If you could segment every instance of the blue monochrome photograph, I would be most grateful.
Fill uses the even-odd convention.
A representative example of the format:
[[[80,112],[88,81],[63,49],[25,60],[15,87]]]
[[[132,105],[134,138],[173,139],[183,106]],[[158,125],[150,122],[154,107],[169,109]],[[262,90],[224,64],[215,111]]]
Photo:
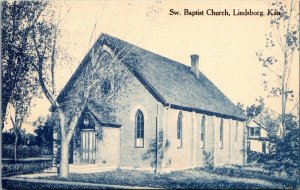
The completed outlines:
[[[138,0],[124,1],[85,0],[71,1],[47,0],[43,1],[5,0],[1,3],[1,74],[1,189],[42,189],[247,189],[300,189],[299,71],[299,12],[300,2],[295,0],[237,1],[224,0],[202,1],[142,1]]]

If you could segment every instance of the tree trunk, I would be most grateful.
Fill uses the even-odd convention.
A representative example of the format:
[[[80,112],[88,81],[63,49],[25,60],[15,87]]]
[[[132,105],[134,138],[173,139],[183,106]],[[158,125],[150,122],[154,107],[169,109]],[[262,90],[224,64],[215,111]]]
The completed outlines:
[[[2,98],[2,114],[1,112],[2,116],[2,122],[1,120],[2,124],[2,129],[0,130],[3,130],[5,121],[6,114],[8,103],[8,101],[6,97],[3,97]],[[4,96],[4,92],[3,95]]]
[[[14,161],[16,162],[18,158],[17,157],[17,148],[18,138],[18,134],[15,134],[15,138],[14,149]]]
[[[64,178],[68,178],[69,176],[69,161],[68,157],[69,149],[68,143],[69,144],[66,140],[65,138],[61,143],[61,153],[60,164],[59,173],[59,177]]]
[[[285,135],[285,116],[286,100],[285,96],[286,91],[284,86],[282,86],[281,104],[281,117],[282,115],[281,122],[280,130],[281,134],[280,133],[281,137],[284,137]]]
[[[282,132],[281,137],[284,137],[285,135],[286,126],[285,125],[286,110],[287,96],[287,90],[288,92],[287,85],[288,81],[287,78],[288,62],[287,58],[288,56],[286,51],[284,54],[284,69],[282,78],[282,82],[281,86],[282,90],[281,97],[281,112],[282,118],[281,125],[282,123],[281,132]]]

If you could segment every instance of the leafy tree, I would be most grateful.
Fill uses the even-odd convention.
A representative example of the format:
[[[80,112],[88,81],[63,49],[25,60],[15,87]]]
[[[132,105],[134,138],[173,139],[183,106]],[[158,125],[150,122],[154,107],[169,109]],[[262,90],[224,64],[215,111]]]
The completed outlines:
[[[31,63],[34,61],[33,50],[29,45],[30,35],[33,30],[35,23],[37,23],[48,2],[42,1],[3,1],[2,3],[2,93],[2,130],[7,113],[8,104],[14,99],[13,102],[20,101],[26,94],[30,94],[33,88],[25,88],[30,86],[36,82],[32,74],[32,70]],[[26,87],[22,86],[26,84]]]
[[[236,106],[238,106],[236,107],[242,111],[242,112],[246,113],[246,111],[244,107],[245,107],[245,105],[239,102],[238,102]]]
[[[21,125],[29,110],[29,101],[33,97],[24,95],[33,94],[30,89],[23,86],[25,80],[29,85],[36,81],[41,87],[47,98],[49,97],[47,87],[51,77],[48,76],[47,70],[49,67],[44,68],[44,61],[51,59],[52,65],[52,73],[54,73],[54,67],[56,59],[56,39],[58,35],[58,25],[62,19],[56,20],[54,8],[48,1],[4,1],[2,4],[2,16],[3,20],[2,35],[2,40],[3,44],[2,49],[2,79],[3,83],[2,110],[2,128],[3,128],[8,104],[10,101],[15,108],[16,113],[14,119],[12,118],[14,128],[16,133],[20,131]],[[54,74],[52,76],[52,83],[54,86]],[[54,88],[50,91],[54,93]],[[30,80],[25,77],[31,77]],[[17,134],[15,138],[19,138]]]
[[[282,120],[281,115],[279,115],[269,109],[264,109],[255,119],[263,126],[264,126],[268,133],[268,137],[270,144],[269,151],[269,155],[261,155],[256,153],[253,155],[258,155],[260,162],[266,168],[271,171],[280,173],[284,173],[287,175],[295,177],[299,174],[299,130],[297,117],[290,113],[286,114],[285,122],[286,130],[286,135],[281,138],[279,138],[277,134]]]
[[[44,119],[40,118],[32,124],[37,128],[33,131],[35,132],[37,136],[35,137],[37,144],[38,145],[42,147],[47,148],[50,150],[53,148],[53,129],[55,125],[55,119],[53,115],[49,115],[45,120],[47,121],[44,121]]]
[[[270,139],[273,140],[274,146],[271,147],[270,154],[267,162],[265,166],[267,169],[280,173],[285,173],[286,175],[294,177],[299,178],[299,167],[300,169],[299,160],[299,143],[300,137],[299,135],[300,131],[298,127],[293,129],[286,133],[286,134],[283,138],[279,138],[275,139],[274,137]]]
[[[280,126],[281,121],[279,116],[273,111],[269,109],[265,109],[259,116],[258,114],[257,121],[263,126],[264,126],[267,131],[268,135],[268,137],[272,137],[277,138],[278,134],[277,136],[278,129]]]
[[[14,142],[14,138],[15,140],[14,134],[7,131],[3,131],[2,134],[2,145],[4,144],[8,145],[9,144],[13,144]]]
[[[245,105],[240,103],[239,101],[237,104],[237,106],[240,110],[246,114],[247,118],[252,119],[253,119],[259,115],[261,113],[262,113],[265,108],[265,105],[264,100],[260,95],[260,97],[255,99],[255,103],[249,106],[245,106]]]
[[[86,77],[82,87],[83,93],[79,104],[74,103],[73,115],[66,115],[60,104],[56,99],[56,94],[57,90],[55,86],[55,68],[57,60],[57,55],[61,50],[57,43],[60,34],[59,25],[63,19],[60,15],[55,13],[54,9],[49,2],[28,2],[24,1],[14,2],[5,2],[3,10],[4,14],[3,18],[7,20],[4,21],[3,40],[3,61],[2,59],[3,73],[2,78],[5,83],[3,89],[4,92],[2,101],[3,107],[2,113],[6,112],[8,102],[11,100],[12,92],[16,85],[20,83],[27,72],[31,69],[35,72],[30,74],[38,83],[43,93],[49,101],[58,116],[61,144],[60,148],[61,152],[60,167],[60,177],[68,177],[68,146],[70,142],[79,118],[82,112],[85,108],[90,97],[90,92],[94,85],[95,80],[100,74],[100,68],[101,64],[97,64],[105,58],[104,54],[110,57],[110,65],[114,65],[113,63],[122,61],[119,57],[121,53],[125,58],[123,49],[113,50],[107,46],[92,50],[90,56],[91,64],[86,68],[85,73]],[[113,83],[112,86],[114,92],[118,91],[118,86]]]
[[[256,117],[265,109],[265,105],[264,100],[262,97],[260,97],[256,99],[256,103],[255,103],[252,105],[247,107],[245,111],[247,115],[248,118],[252,119]]]
[[[12,122],[14,135],[15,139],[14,144],[14,160],[17,161],[17,148],[19,136],[21,135],[21,129],[24,119],[26,116],[28,112],[27,111],[28,107],[26,106],[25,108],[19,105],[16,105],[15,108],[15,117],[10,116]]]
[[[2,134],[2,144],[7,144],[5,145],[14,144],[15,140],[14,141],[15,137],[15,134],[13,130],[13,129],[8,130],[10,131],[3,131]],[[23,145],[27,144],[27,140],[30,139],[32,141],[36,141],[34,140],[35,138],[30,137],[30,134],[28,133],[26,133],[25,129],[21,129],[19,133],[19,135],[18,146],[22,144]]]
[[[298,128],[298,122],[299,122],[296,116],[291,113],[287,113],[285,116],[285,124],[287,133],[293,130]]]
[[[261,62],[266,71],[262,74],[263,78],[262,83],[264,87],[264,90],[268,92],[268,97],[280,97],[281,101],[281,125],[279,130],[283,137],[286,133],[286,127],[285,122],[287,111],[287,104],[289,100],[292,101],[294,100],[294,90],[290,87],[291,73],[291,66],[293,63],[293,59],[295,51],[300,50],[298,45],[299,41],[298,37],[299,29],[299,23],[297,10],[297,1],[290,0],[290,4],[285,4],[289,1],[278,1],[278,0],[272,3],[272,8],[280,12],[280,15],[271,17],[270,25],[272,29],[271,33],[266,34],[266,46],[265,51],[257,52],[256,54],[258,58],[259,62]],[[274,54],[278,49],[281,53]]]
[[[24,122],[29,115],[30,114],[31,102],[33,97],[37,95],[38,89],[38,85],[34,79],[33,81],[34,74],[33,76],[32,71],[28,72],[27,72],[23,78],[23,80],[18,82],[12,92],[10,100],[10,104],[12,107],[14,111],[14,116],[10,115],[10,117],[13,127],[13,131],[15,135],[14,158],[16,162],[17,160],[17,148],[19,137],[21,134],[21,128]]]

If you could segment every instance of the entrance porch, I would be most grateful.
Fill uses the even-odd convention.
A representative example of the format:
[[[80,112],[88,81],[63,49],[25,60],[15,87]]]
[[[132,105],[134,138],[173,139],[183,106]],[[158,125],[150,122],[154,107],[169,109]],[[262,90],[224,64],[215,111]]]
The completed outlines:
[[[120,137],[121,125],[117,124],[112,124],[109,122],[102,122],[106,120],[96,115],[90,109],[86,108],[86,110],[82,114],[79,119],[71,141],[69,145],[69,156],[70,172],[74,171],[75,173],[79,172],[90,171],[103,171],[115,169],[119,166],[120,150]],[[55,139],[53,147],[54,157],[52,166],[55,167],[59,164],[59,147],[56,140],[58,135],[54,132],[54,139]]]

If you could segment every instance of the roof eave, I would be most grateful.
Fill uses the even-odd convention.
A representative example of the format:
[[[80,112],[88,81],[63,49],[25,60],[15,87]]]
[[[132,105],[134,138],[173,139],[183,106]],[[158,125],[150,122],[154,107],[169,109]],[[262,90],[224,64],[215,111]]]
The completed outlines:
[[[169,103],[157,92],[154,88],[142,75],[138,70],[133,67],[126,64],[133,72],[133,73],[137,78],[144,86],[154,97],[157,101],[161,102],[164,106],[167,106],[176,109],[180,109],[188,111],[193,111],[206,114],[209,115],[213,115],[224,118],[228,118],[241,121],[245,121],[249,118],[245,117],[240,117],[223,114],[218,113],[209,111],[203,110],[197,108],[181,106],[175,104]]]
[[[200,109],[191,107],[181,106],[175,104],[171,104],[170,102],[169,107],[170,107],[174,109],[178,109],[188,111],[194,111],[198,113],[207,114],[205,115],[215,116],[223,118],[233,119],[234,120],[243,121],[243,122],[247,120],[247,119],[245,116],[244,118],[242,117],[235,116],[223,114]]]
[[[88,104],[86,107],[93,115],[98,121],[101,125],[115,128],[119,128],[123,125],[116,123],[109,123],[101,121],[101,119],[94,109],[92,109]]]

